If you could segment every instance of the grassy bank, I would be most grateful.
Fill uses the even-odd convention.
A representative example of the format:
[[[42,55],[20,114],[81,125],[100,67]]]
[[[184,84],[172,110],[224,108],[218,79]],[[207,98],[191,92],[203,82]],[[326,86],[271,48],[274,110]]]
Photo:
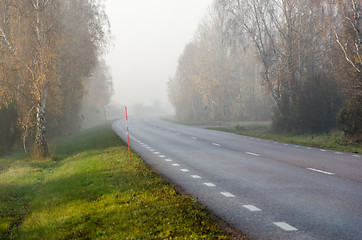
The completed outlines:
[[[339,151],[343,151],[362,154],[362,143],[352,142],[345,138],[343,132],[339,131],[333,131],[329,133],[317,134],[305,134],[301,135],[291,134],[284,134],[274,133],[271,128],[271,121],[251,122],[220,122],[216,121],[204,122],[181,122],[177,120],[172,116],[163,116],[162,119],[168,121],[179,124],[187,125],[202,126],[210,129],[228,132],[236,134],[255,137],[277,141],[294,144]]]
[[[0,239],[227,239],[232,237],[222,231],[211,219],[206,210],[199,207],[195,200],[187,196],[178,194],[168,182],[160,178],[148,168],[138,156],[128,157],[127,149],[109,127],[98,127],[84,132],[74,137],[59,139],[54,143],[56,145],[55,160],[50,159],[46,160],[23,159],[20,154],[7,157],[0,157]]]
[[[236,127],[219,127],[221,128],[212,127],[211,129],[234,133],[237,134],[267,139],[288,143],[307,146],[319,148],[328,149],[339,151],[343,151],[357,153],[362,153],[362,144],[360,143],[349,142],[344,136],[343,132],[339,131],[333,131],[329,133],[315,134],[305,134],[301,135],[287,134],[280,134],[274,133],[271,129],[271,124],[266,122],[257,123],[253,124],[253,123],[248,122],[246,123],[238,123]]]

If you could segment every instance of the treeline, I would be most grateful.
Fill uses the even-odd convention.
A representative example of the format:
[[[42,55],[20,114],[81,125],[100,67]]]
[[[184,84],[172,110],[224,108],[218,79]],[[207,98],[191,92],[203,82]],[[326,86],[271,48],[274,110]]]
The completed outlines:
[[[104,5],[102,0],[5,0],[0,2],[0,149],[0,153],[7,150],[17,141],[22,140],[24,148],[36,144],[39,154],[44,156],[48,155],[47,137],[68,134],[79,129],[83,117],[82,110],[84,99],[88,99],[87,104],[92,103],[89,98],[97,99],[98,108],[104,107],[109,102],[112,91],[112,82],[109,76],[100,72],[108,70],[101,58],[107,49],[110,32],[108,19],[104,11]]]
[[[281,132],[310,133],[327,132],[338,126],[349,136],[361,141],[362,131],[362,61],[361,57],[362,37],[362,9],[361,2],[357,0],[246,0],[241,1],[231,0],[215,0],[206,18],[200,25],[193,40],[188,44],[180,57],[176,74],[169,82],[169,93],[171,101],[175,107],[177,117],[182,120],[261,120],[272,117],[274,130]]]

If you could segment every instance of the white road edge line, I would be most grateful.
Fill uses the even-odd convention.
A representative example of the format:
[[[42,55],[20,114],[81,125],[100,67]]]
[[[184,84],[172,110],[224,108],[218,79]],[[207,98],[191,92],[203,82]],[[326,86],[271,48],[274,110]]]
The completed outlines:
[[[309,170],[320,173],[328,175],[335,175],[335,173],[333,173],[321,170],[312,168],[306,168]]]
[[[223,196],[228,197],[235,197],[235,195],[234,195],[229,192],[220,192]]]
[[[353,157],[355,157],[359,158],[361,156],[357,155],[353,155]]]
[[[262,156],[261,155],[254,153],[250,152],[246,152],[246,154],[258,157]]]
[[[275,225],[286,231],[297,231],[298,229],[284,222],[274,222]]]
[[[243,205],[244,208],[248,209],[248,210],[253,212],[257,211],[261,211],[262,210],[258,208],[253,205]]]

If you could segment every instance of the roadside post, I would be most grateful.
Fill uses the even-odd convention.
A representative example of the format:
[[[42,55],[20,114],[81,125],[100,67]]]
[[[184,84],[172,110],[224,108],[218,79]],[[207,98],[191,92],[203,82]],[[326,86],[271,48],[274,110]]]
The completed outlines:
[[[129,157],[131,157],[130,145],[129,134],[128,121],[127,106],[125,106],[126,120],[127,131],[127,135],[128,145]]]

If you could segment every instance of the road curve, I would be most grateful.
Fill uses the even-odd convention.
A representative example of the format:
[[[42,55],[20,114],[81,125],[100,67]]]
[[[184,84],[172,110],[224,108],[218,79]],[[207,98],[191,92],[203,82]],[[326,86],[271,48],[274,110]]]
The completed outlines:
[[[130,119],[129,124],[131,147],[154,169],[178,185],[221,218],[240,230],[252,239],[362,239],[362,155],[301,146],[193,127],[174,124],[156,118]],[[126,141],[125,121],[115,121],[112,129]]]

